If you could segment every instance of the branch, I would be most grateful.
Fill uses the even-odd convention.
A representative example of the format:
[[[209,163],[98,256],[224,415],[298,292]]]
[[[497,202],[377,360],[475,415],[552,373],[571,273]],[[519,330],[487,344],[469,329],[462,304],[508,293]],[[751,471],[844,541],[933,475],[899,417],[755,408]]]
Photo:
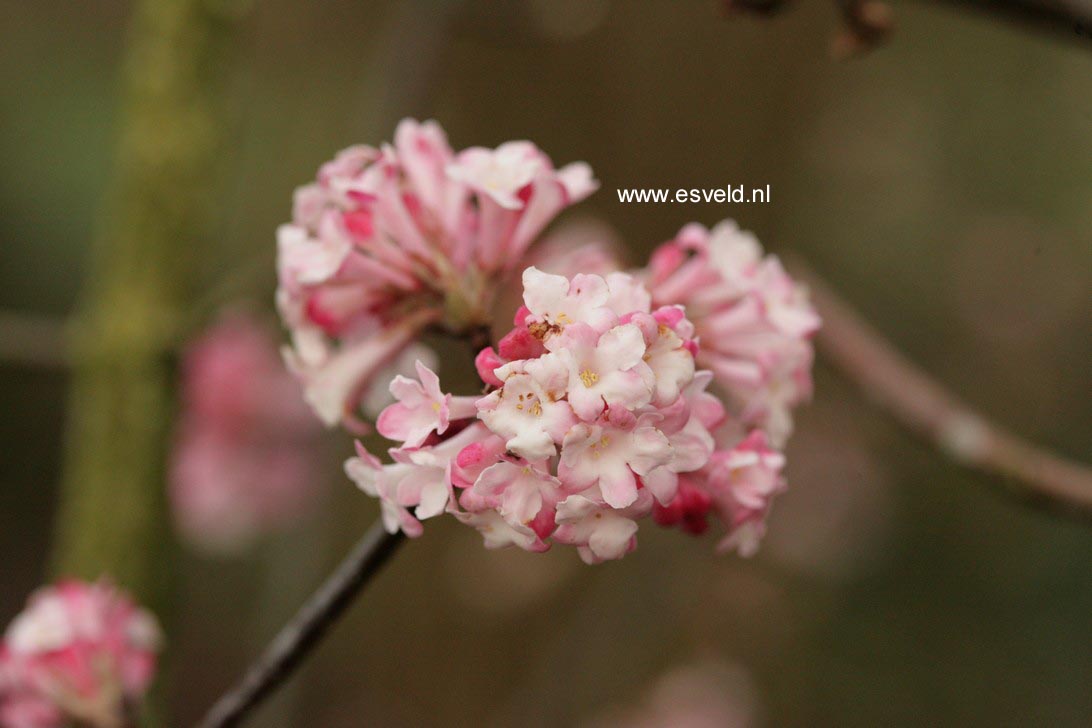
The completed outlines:
[[[92,245],[85,289],[70,327],[71,387],[53,569],[56,573],[95,578],[106,572],[144,603],[162,612],[170,590],[169,533],[162,475],[173,408],[174,354],[172,340],[178,321],[190,304],[200,247],[208,232],[223,121],[214,91],[228,70],[222,62],[229,51],[239,11],[232,3],[203,0],[141,0],[135,4],[125,53],[124,101],[111,190],[104,203]]]
[[[944,5],[1010,21],[1029,28],[1074,40],[1087,42],[1092,39],[1092,0],[918,0],[932,4]],[[866,50],[884,41],[892,26],[891,12],[883,0],[834,0],[835,5],[845,24],[843,33],[835,38],[834,51],[835,55],[846,55]],[[747,13],[766,17],[777,14],[790,4],[790,0],[723,0],[723,6],[727,12]]]
[[[238,684],[219,699],[199,724],[199,728],[226,728],[237,725],[273,691],[288,678],[317,645],[326,632],[339,618],[371,579],[383,566],[405,540],[401,531],[393,535],[386,532],[381,521],[375,523],[335,570],[274,639],[266,650],[248,670]]]
[[[927,2],[961,8],[986,15],[993,15],[1040,30],[1077,39],[1092,40],[1092,0],[926,0]]]
[[[933,444],[963,465],[1002,477],[993,482],[1008,495],[1035,506],[1083,519],[1092,519],[1092,471],[1085,465],[1064,459],[1020,438],[986,419],[945,389],[902,355],[797,257],[790,257],[787,262],[792,272],[809,286],[812,299],[824,322],[816,340],[821,353],[874,401],[907,428]]]

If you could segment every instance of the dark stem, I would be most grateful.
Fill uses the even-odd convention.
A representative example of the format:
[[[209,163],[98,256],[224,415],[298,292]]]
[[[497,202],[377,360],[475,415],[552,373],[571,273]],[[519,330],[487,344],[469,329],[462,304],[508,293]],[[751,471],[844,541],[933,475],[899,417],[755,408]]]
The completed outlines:
[[[1086,41],[1092,39],[1092,0],[925,0],[930,3],[962,8],[974,12],[1001,17],[1032,28]]]
[[[198,725],[202,728],[224,728],[237,725],[282,683],[287,680],[369,582],[395,552],[406,538],[401,532],[392,535],[386,532],[381,521],[377,521],[315,593],[277,635],[263,654],[252,664],[238,684],[227,692],[217,701]]]
[[[948,6],[953,8],[1013,22],[1024,27],[1085,43],[1092,39],[1092,0],[918,0],[923,3]],[[860,0],[835,0],[835,4],[851,31],[858,32],[864,27],[866,37],[877,29],[882,29],[884,23],[869,22],[869,16],[885,4],[881,1],[867,2]],[[774,15],[791,4],[791,0],[723,0],[723,7],[730,12],[741,12],[764,16]]]

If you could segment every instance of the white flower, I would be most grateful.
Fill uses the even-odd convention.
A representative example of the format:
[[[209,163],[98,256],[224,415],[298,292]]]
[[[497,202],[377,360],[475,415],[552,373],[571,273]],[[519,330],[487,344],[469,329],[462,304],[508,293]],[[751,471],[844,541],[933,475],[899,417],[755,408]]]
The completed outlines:
[[[480,147],[469,148],[459,153],[455,162],[449,165],[446,170],[449,178],[465,184],[472,189],[487,196],[502,208],[513,210],[522,208],[525,204],[518,196],[519,191],[531,183],[539,171],[544,168],[542,154],[531,142],[515,141],[506,143],[493,150]]]
[[[557,514],[559,526],[553,537],[559,542],[577,545],[581,558],[588,564],[609,560],[619,559],[635,547],[635,535],[638,529],[636,521],[625,513],[609,508],[581,495],[574,495],[559,504]]]
[[[533,267],[524,270],[522,278],[524,289],[524,303],[532,315],[531,321],[559,329],[578,322],[587,324],[598,330],[606,330],[617,317],[607,306],[610,295],[607,283],[601,276],[578,274],[571,279],[545,273]],[[549,339],[546,340],[547,348],[551,348]]]
[[[569,326],[560,337],[557,351],[551,355],[559,358],[569,371],[568,398],[574,412],[584,421],[593,421],[610,405],[633,410],[649,403],[656,383],[653,372],[643,360],[646,350],[644,339],[640,330],[632,324],[617,326],[600,335],[590,325],[580,323]]]
[[[412,448],[421,446],[431,433],[442,434],[446,431],[451,420],[464,419],[475,415],[475,397],[454,397],[441,391],[437,375],[418,360],[415,364],[419,382],[398,374],[390,384],[390,392],[398,401],[383,410],[376,423],[377,429],[387,439],[403,441],[403,446]]]
[[[492,431],[506,439],[506,449],[519,456],[531,460],[545,459],[556,454],[556,443],[560,443],[576,419],[568,402],[557,399],[530,374],[517,372],[508,375],[504,380],[504,386],[478,401],[479,416]]]
[[[580,424],[574,427],[564,439],[558,475],[569,488],[582,490],[598,486],[604,502],[615,508],[624,508],[634,503],[638,496],[636,477],[646,475],[655,468],[670,462],[673,452],[667,437],[651,424],[652,415],[635,421],[630,429],[609,424]]]
[[[499,514],[514,527],[530,527],[545,506],[555,506],[559,496],[561,484],[557,478],[531,465],[501,461],[483,471],[471,489],[474,494],[493,504]]]

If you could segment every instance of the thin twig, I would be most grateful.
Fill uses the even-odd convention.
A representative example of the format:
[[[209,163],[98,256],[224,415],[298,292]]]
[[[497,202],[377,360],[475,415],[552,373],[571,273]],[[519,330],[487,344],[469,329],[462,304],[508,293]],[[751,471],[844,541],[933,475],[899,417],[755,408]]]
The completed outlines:
[[[374,576],[394,553],[404,540],[403,533],[388,534],[381,523],[377,521],[296,615],[277,635],[266,650],[251,666],[238,684],[219,699],[199,724],[199,728],[226,728],[237,725],[266,697],[289,677]]]
[[[1087,42],[1092,40],[1092,0],[925,0],[926,2],[960,8],[979,13],[1003,18],[1035,29],[1049,32]]]
[[[1092,0],[918,0],[925,3],[947,6],[1009,21],[1031,29],[1086,43],[1092,40]],[[876,35],[881,40],[890,26],[890,16],[880,0],[835,0],[835,4],[847,25],[847,31],[860,37],[866,47]],[[770,16],[778,13],[791,4],[790,0],[723,0],[723,5],[727,12],[740,12],[763,16]]]
[[[876,403],[907,428],[928,440],[961,464],[1001,477],[990,480],[1007,494],[1032,505],[1084,519],[1092,519],[1092,471],[1085,465],[1067,460],[1024,440],[989,421],[945,389],[903,355],[845,302],[799,258],[791,257],[787,262],[791,272],[809,286],[812,299],[824,323],[816,339],[821,353]]]

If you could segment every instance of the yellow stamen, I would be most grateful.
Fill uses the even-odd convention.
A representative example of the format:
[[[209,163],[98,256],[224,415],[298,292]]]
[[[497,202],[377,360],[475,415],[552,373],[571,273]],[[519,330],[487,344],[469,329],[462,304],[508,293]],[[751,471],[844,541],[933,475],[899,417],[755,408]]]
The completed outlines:
[[[599,378],[597,374],[587,369],[583,370],[579,376],[585,387],[590,387],[597,382]]]

